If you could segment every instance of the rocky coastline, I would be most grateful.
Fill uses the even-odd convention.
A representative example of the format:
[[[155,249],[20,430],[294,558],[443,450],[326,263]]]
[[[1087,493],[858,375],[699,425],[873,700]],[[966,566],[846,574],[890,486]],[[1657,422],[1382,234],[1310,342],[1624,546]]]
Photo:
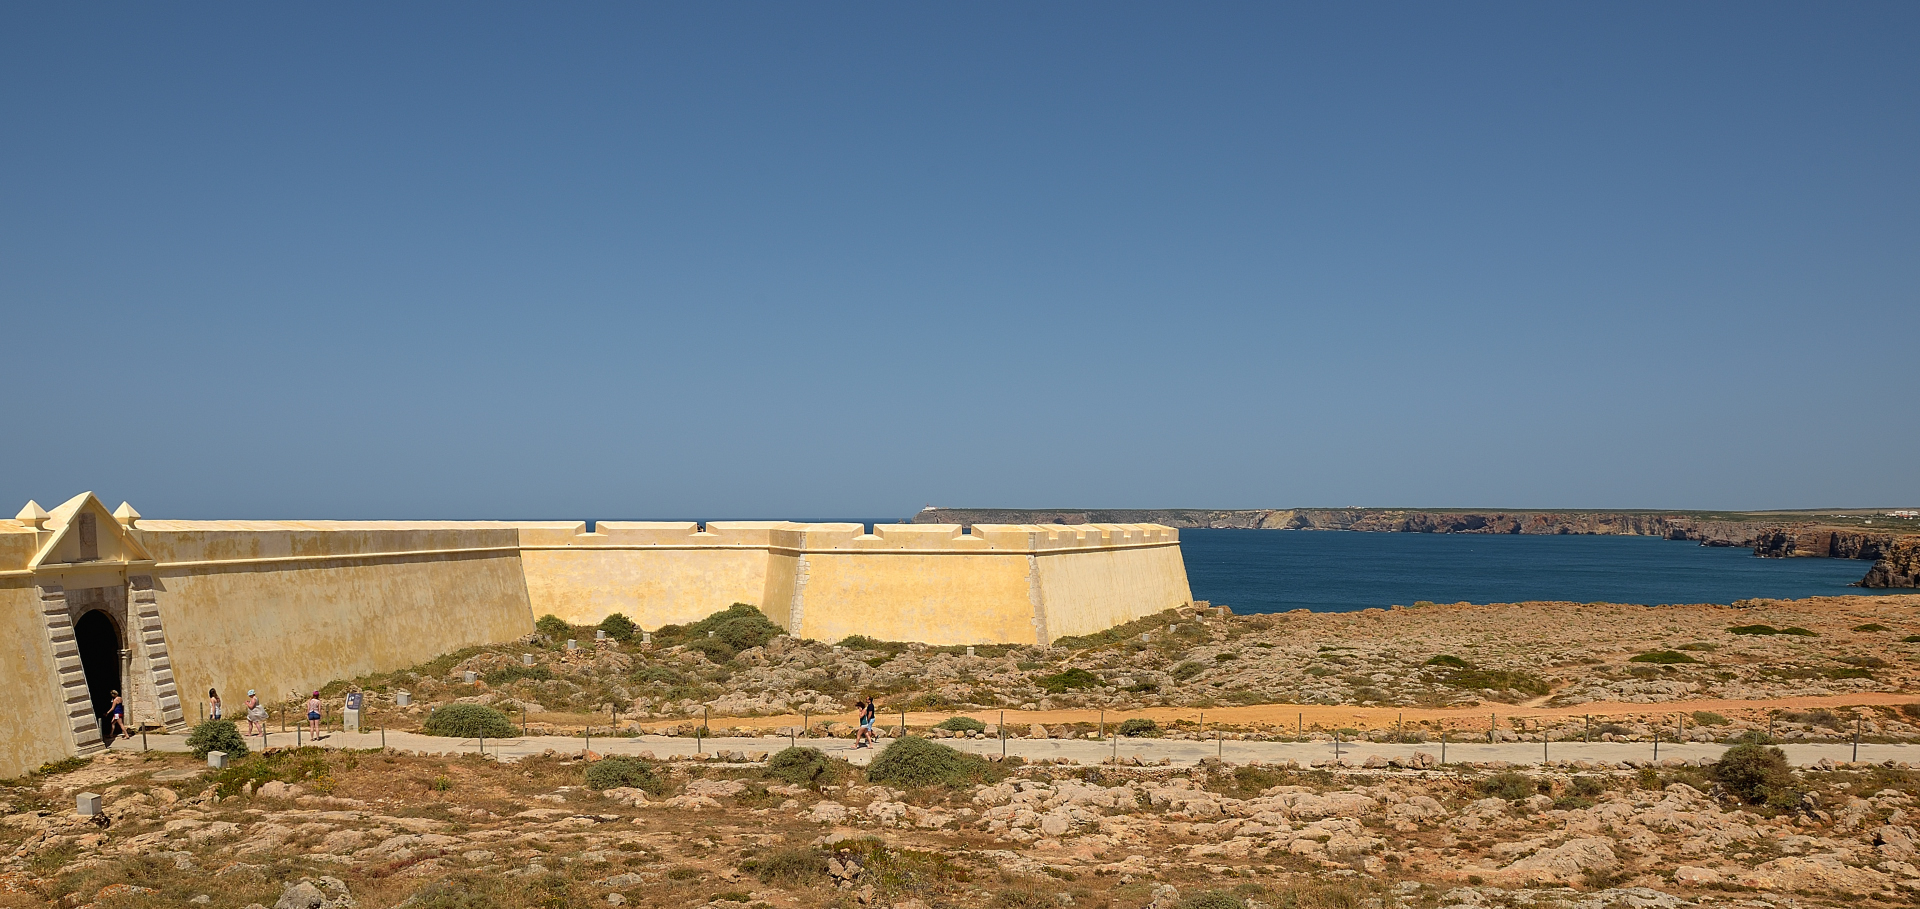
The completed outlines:
[[[910,518],[914,523],[994,524],[1156,523],[1181,528],[1362,531],[1366,532],[1656,536],[1672,540],[1687,540],[1710,546],[1748,548],[1765,558],[1826,557],[1876,561],[1859,584],[1871,588],[1912,588],[1920,585],[1920,536],[1896,532],[1827,526],[1815,521],[1783,519],[1776,514],[1672,512],[1523,511],[1456,511],[1356,508],[1332,509],[978,509],[928,508]]]

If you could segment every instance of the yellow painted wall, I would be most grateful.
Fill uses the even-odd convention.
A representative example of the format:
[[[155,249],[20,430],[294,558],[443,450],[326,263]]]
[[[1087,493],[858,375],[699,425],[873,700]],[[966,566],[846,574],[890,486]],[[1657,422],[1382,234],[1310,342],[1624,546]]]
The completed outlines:
[[[1179,548],[1169,546],[1039,556],[1037,560],[1045,606],[1047,629],[1051,638],[1088,634],[1189,602],[1191,595]]]
[[[914,641],[943,645],[1000,642],[1031,643],[1035,641],[1034,610],[1029,598],[1028,566],[1026,554],[891,554],[848,552],[808,554],[809,578],[804,590],[804,637],[833,642],[857,633],[883,640]]]
[[[207,688],[218,687],[228,705],[239,705],[249,687],[276,704],[290,691],[309,691],[331,680],[407,667],[467,646],[510,640],[530,632],[532,619],[517,547],[517,531],[510,525],[424,523],[417,526],[382,522],[290,525],[278,523],[220,522],[228,527],[208,527],[209,522],[141,522],[141,539],[157,559],[156,590],[177,683],[192,719]],[[212,556],[227,560],[294,556],[306,558],[257,564],[189,564]],[[385,551],[398,555],[368,558],[363,554]]]
[[[59,702],[59,681],[41,616],[38,592],[31,578],[0,578],[0,693],[0,767],[0,777],[15,777],[44,763],[69,756],[73,750],[64,705]]]
[[[769,534],[781,522],[711,522],[703,532],[694,522],[598,522],[593,533],[586,533],[584,524],[524,526],[521,531],[522,561],[533,615],[553,614],[573,624],[592,625],[619,611],[647,630],[695,621],[738,602],[760,605],[765,595]]]

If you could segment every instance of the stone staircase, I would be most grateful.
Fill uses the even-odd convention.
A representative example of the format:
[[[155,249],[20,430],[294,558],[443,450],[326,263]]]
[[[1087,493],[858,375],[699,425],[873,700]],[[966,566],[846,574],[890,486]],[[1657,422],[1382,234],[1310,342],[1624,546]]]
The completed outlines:
[[[42,586],[40,590],[43,619],[55,662],[60,684],[60,691],[67,717],[68,731],[79,754],[86,755],[102,750],[105,746],[102,742],[65,597],[64,588],[57,586]]]
[[[159,722],[167,729],[179,728],[183,723],[183,708],[172,670],[157,602],[149,581],[144,588],[136,581],[131,597],[131,605],[147,660],[147,666],[160,711]],[[144,721],[150,718],[136,717],[136,721]]]

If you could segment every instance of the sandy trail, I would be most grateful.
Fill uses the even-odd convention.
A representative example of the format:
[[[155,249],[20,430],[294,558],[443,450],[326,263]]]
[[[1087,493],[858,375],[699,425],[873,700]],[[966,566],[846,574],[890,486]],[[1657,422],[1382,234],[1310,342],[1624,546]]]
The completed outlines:
[[[1418,708],[1275,704],[1218,707],[1205,710],[1173,707],[1115,711],[1084,709],[931,712],[908,711],[908,726],[926,727],[954,715],[969,716],[987,723],[998,723],[1002,714],[1010,727],[1039,724],[1118,722],[1135,717],[1152,719],[1161,724],[1205,722],[1209,725],[1290,729],[1302,724],[1309,728],[1389,729],[1400,722],[1435,729],[1486,729],[1490,716],[1507,725],[1513,716],[1528,720],[1566,719],[1590,716],[1596,719],[1656,719],[1664,721],[1677,714],[1703,711],[1762,720],[1772,711],[1887,706],[1920,703],[1920,694],[1864,692],[1848,694],[1757,700],[1706,699],[1653,703],[1595,702],[1565,707],[1492,704],[1459,708]],[[711,717],[712,725],[761,729],[801,724],[801,714],[755,717]],[[853,713],[812,714],[810,722],[852,723]],[[883,706],[878,723],[897,725],[900,714]],[[649,730],[687,722],[648,720],[638,725]]]

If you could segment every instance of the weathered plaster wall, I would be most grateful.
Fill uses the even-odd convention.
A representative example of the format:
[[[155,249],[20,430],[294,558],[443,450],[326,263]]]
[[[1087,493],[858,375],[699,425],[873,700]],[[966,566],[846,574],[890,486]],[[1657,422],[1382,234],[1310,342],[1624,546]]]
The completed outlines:
[[[31,577],[0,577],[0,693],[0,777],[12,777],[75,752],[68,730],[66,711],[59,698],[60,685],[41,616],[39,596]]]
[[[760,606],[765,595],[769,534],[780,522],[711,522],[703,533],[694,522],[599,522],[590,534],[583,523],[521,527],[522,561],[533,616],[552,614],[575,624],[591,625],[618,611],[646,629],[695,621],[739,601]]]
[[[1191,601],[1191,595],[1181,555],[1177,545],[1044,555],[1036,557],[1045,607],[1047,631],[1052,638],[1093,633]]]
[[[309,691],[335,679],[406,667],[463,647],[508,640],[530,633],[531,619],[515,530],[511,525],[363,523],[281,525],[238,522],[215,528],[204,522],[142,522],[140,537],[159,562],[154,574],[176,681],[190,703],[187,716],[198,718],[197,702],[209,687],[218,687],[229,705],[239,705],[249,687],[276,704],[291,691]]]

